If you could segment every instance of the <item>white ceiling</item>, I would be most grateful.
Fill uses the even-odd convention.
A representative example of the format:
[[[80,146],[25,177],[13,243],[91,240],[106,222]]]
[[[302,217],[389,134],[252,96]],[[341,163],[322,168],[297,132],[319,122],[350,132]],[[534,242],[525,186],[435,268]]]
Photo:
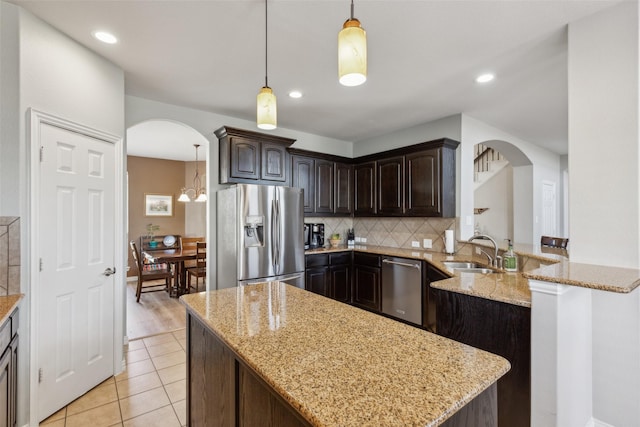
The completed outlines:
[[[619,2],[615,0],[496,0],[412,0],[355,0],[355,15],[368,33],[368,80],[363,86],[347,88],[337,82],[337,34],[349,14],[349,0],[269,0],[269,83],[278,97],[278,126],[355,142],[461,112],[560,154],[567,154],[567,45],[566,24]],[[98,1],[12,0],[124,69],[127,94],[250,120],[255,120],[255,98],[264,81],[264,2],[257,0]],[[91,32],[99,29],[108,30],[120,38],[117,45],[105,45],[92,38]],[[482,87],[473,80],[483,71],[495,72],[497,80]],[[292,89],[302,90],[304,97],[295,101],[286,95]]]

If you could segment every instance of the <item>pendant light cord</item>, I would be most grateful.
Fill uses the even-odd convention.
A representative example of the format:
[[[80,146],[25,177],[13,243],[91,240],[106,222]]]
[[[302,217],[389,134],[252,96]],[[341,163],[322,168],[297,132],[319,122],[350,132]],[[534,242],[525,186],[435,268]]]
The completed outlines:
[[[351,8],[350,6],[351,15],[350,20],[353,20],[354,18],[354,4],[353,0],[351,0]]]
[[[268,87],[268,33],[267,29],[268,25],[268,15],[267,0],[265,0],[265,87]]]

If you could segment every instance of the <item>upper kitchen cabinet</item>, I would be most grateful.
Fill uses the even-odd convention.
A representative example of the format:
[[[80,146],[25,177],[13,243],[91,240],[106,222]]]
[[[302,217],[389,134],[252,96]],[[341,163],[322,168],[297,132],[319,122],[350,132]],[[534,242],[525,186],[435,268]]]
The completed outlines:
[[[326,216],[351,215],[353,211],[353,170],[350,163],[351,159],[302,150],[289,149],[291,156],[291,186],[303,188],[304,211],[307,216],[319,215]]]
[[[358,158],[355,170],[355,216],[411,216],[434,217],[455,217],[455,181],[456,169],[455,152],[459,142],[444,138]]]
[[[289,163],[289,155],[286,149],[296,140],[251,131],[234,128],[226,126],[214,131],[219,140],[219,179],[221,184],[234,183],[239,183],[281,185],[287,185],[289,181],[288,171]]]

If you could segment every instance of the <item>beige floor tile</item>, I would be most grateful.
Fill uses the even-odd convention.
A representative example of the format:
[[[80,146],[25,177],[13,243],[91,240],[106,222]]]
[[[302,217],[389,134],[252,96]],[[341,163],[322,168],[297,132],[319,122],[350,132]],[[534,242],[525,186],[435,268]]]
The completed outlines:
[[[40,423],[42,425],[54,422],[62,419],[63,421],[66,416],[66,406],[55,413],[51,415]]]
[[[158,370],[158,373],[163,384],[169,384],[181,380],[186,379],[186,363],[181,364]]]
[[[163,334],[157,335],[151,337],[145,338],[143,339],[144,343],[147,347],[156,345],[168,342],[175,341],[175,339],[171,333],[167,333]]]
[[[129,342],[127,346],[125,346],[125,352],[129,352],[128,351],[140,349],[145,347],[143,340],[139,339],[130,341]]]
[[[93,389],[88,392],[68,405],[67,410],[67,418],[71,415],[75,414],[113,402],[118,400],[115,383],[111,383],[106,385],[100,386]]]
[[[126,353],[124,353],[126,360],[127,364],[147,359],[151,358],[150,357],[145,347],[141,349],[133,350]]]
[[[187,425],[186,408],[186,400],[184,400],[174,403],[173,402],[173,407],[182,427]]]
[[[163,343],[147,347],[147,351],[152,358],[158,356],[177,351],[182,350],[182,348],[177,340],[172,340],[174,341],[170,341]]]
[[[128,420],[124,422],[124,427],[146,427],[150,426],[157,427],[179,427],[181,424],[171,405],[169,405]]]
[[[186,352],[178,347],[180,349],[174,352],[151,358],[157,370],[162,369],[182,363],[186,363]]]
[[[179,330],[173,332],[173,336],[178,340],[182,339],[186,339],[186,328],[183,328]]]
[[[154,389],[131,396],[120,400],[120,406],[123,420],[127,420],[152,411],[168,405],[170,404],[168,397],[162,386],[158,388]]]
[[[128,363],[125,371],[121,373],[115,377],[116,382],[117,382],[155,371],[155,367],[151,359],[148,359],[137,362]]]
[[[88,426],[95,427],[106,427],[111,426],[121,421],[120,409],[117,401],[97,407],[66,417],[66,427],[84,427]]]
[[[164,386],[169,398],[172,403],[182,400],[186,399],[186,379],[184,380],[178,381],[174,383],[167,384]]]
[[[162,386],[160,379],[156,371],[152,372],[115,383],[117,384],[118,398],[121,399]]]
[[[110,377],[105,380],[97,386],[95,387],[100,387],[115,383],[115,377],[111,376],[113,377]]]

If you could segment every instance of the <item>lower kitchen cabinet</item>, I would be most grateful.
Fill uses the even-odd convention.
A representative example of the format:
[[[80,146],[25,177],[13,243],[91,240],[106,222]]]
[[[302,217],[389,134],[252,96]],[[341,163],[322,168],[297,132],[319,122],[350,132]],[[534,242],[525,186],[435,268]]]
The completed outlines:
[[[351,303],[351,269],[352,256],[350,251],[342,252],[305,255],[306,270],[305,275],[305,289],[314,293],[346,303]]]
[[[433,288],[431,295],[435,296],[436,314],[436,328],[437,334],[504,357],[511,363],[511,370],[497,381],[498,415],[498,427],[525,427],[530,425],[531,402],[530,387],[530,348],[531,312],[529,308]]]
[[[353,305],[378,312],[381,312],[381,261],[379,255],[368,254],[356,252],[354,255],[354,269],[353,292]]]
[[[18,336],[17,332],[18,318],[18,310],[15,310],[0,328],[0,351],[2,352],[0,358],[0,427],[14,427],[16,424],[17,400],[17,373],[18,365],[17,361],[18,351]]]

